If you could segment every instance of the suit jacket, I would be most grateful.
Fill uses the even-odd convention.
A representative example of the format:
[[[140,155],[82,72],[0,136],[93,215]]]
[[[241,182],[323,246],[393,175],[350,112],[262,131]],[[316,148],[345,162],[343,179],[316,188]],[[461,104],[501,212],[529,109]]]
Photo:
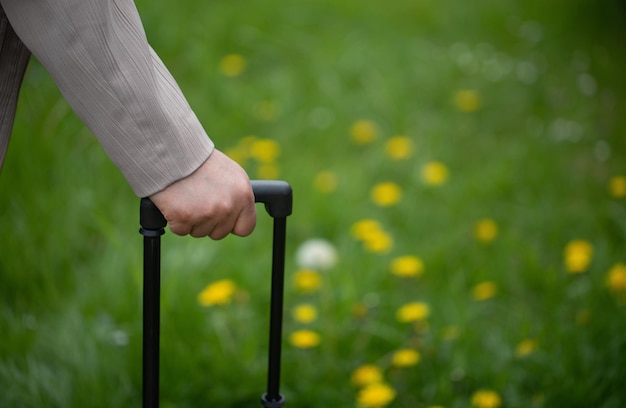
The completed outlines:
[[[137,196],[148,196],[163,189],[172,183],[192,173],[208,158],[214,147],[172,76],[148,43],[138,13],[132,0],[0,0],[0,165],[5,154],[13,123],[19,90],[31,52],[49,72],[71,107],[98,139],[111,159],[122,172]]]

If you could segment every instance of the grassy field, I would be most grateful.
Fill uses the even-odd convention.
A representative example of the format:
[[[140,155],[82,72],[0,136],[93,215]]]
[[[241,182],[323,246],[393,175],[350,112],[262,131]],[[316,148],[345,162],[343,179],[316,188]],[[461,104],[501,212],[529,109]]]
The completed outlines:
[[[290,407],[626,407],[626,111],[625,5],[616,0],[434,2],[425,0],[378,3],[349,0],[172,2],[137,0],[151,43],[171,70],[217,146],[242,163],[252,178],[281,178],[294,187],[294,215],[288,220],[287,276],[282,390]],[[74,115],[43,68],[33,60],[24,83],[14,135],[0,181],[0,407],[137,407],[141,400],[141,324],[142,240],[138,230],[138,201],[92,135]],[[265,387],[271,222],[260,208],[257,231],[246,239],[231,237],[218,242],[165,235],[163,257],[161,399],[163,407],[256,407]]]

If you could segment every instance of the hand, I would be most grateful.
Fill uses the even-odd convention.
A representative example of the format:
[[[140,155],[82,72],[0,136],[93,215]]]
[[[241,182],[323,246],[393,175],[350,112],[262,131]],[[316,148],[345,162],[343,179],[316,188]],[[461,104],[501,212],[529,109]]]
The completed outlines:
[[[216,240],[222,239],[230,233],[240,236],[247,236],[252,232],[256,224],[256,212],[254,198],[249,179],[245,171],[235,162],[218,150],[214,150],[210,157],[191,175],[172,184],[163,190],[149,197],[163,214],[169,225],[170,230],[177,235],[185,235],[189,234],[194,237],[201,237],[208,236]]]

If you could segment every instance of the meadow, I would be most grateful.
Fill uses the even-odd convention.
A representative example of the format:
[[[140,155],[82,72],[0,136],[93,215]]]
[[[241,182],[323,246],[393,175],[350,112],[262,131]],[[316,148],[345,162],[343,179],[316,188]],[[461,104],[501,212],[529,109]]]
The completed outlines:
[[[282,389],[289,407],[429,408],[568,407],[626,407],[626,80],[626,4],[617,0],[494,1],[400,0],[383,4],[352,0],[167,2],[136,0],[150,42],[173,73],[217,147],[241,163],[253,179],[286,179],[294,189],[294,213],[288,220]],[[95,139],[69,108],[46,71],[33,59],[24,82],[14,131],[0,181],[0,407],[137,407],[141,400],[141,324],[142,238],[138,232],[138,200]],[[162,240],[161,406],[166,407],[257,407],[265,386],[272,221],[259,206],[258,226],[250,237],[215,241],[166,234]]]

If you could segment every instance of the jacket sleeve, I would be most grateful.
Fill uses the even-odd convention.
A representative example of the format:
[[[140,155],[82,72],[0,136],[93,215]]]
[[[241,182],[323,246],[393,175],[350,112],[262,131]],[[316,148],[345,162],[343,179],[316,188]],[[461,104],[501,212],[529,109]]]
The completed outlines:
[[[214,147],[172,76],[148,43],[138,13],[132,0],[0,0],[14,30],[28,48],[49,72],[71,107],[98,139],[111,159],[122,172],[137,196],[148,196],[191,174],[208,158]]]

